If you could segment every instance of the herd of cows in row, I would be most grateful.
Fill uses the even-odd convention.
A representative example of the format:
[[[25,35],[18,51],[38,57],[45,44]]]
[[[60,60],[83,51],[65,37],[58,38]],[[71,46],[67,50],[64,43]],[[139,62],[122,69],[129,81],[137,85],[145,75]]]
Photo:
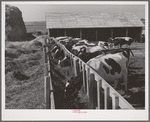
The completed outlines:
[[[125,85],[125,94],[127,94],[128,88],[127,89],[128,73],[128,64],[130,56],[130,52],[133,55],[132,51],[131,51],[130,46],[134,40],[133,38],[129,37],[117,37],[113,39],[111,38],[109,38],[107,42],[102,41],[98,41],[92,42],[84,39],[83,41],[81,38],[63,37],[58,37],[54,39],[56,40],[56,41],[62,44],[73,54],[78,57],[82,60],[88,65],[96,71],[104,80],[113,85],[114,88],[116,89],[118,85],[118,83]],[[56,58],[58,59],[59,58],[61,60],[58,60],[58,65],[63,66],[67,66],[70,62],[70,58],[67,56],[65,56],[63,51],[56,43],[54,47],[51,51],[51,53],[54,59]],[[67,82],[66,87],[69,87],[69,83],[68,84]]]

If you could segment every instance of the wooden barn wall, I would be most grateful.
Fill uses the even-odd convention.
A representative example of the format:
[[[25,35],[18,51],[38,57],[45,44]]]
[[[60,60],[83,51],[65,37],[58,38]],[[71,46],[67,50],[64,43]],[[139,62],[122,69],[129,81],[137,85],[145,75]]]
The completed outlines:
[[[141,37],[142,29],[141,27],[137,28],[139,27],[133,28],[134,27],[131,27],[127,28],[87,28],[81,29],[77,28],[69,29],[49,29],[50,33],[48,34],[52,37],[65,36],[69,36],[75,38],[79,38],[86,39],[90,41],[107,41],[109,37],[113,37],[111,38],[118,37],[125,37],[126,35],[133,38],[137,38],[135,39],[140,42],[141,41]]]
[[[66,36],[69,36],[75,38],[80,38],[80,29],[66,29]]]
[[[125,37],[126,35],[126,28],[114,28],[113,31],[113,38],[118,37]]]
[[[128,36],[134,38],[136,38],[136,41],[141,42],[142,41],[141,38],[142,32],[142,28],[140,27],[138,28],[128,28]]]
[[[82,39],[86,39],[90,41],[96,41],[96,29],[92,28],[87,28],[89,29],[82,29]]]

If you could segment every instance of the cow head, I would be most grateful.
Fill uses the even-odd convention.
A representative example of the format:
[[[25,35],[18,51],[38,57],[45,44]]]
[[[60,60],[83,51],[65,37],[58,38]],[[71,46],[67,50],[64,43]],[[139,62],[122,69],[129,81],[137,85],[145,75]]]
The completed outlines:
[[[86,47],[81,47],[80,52],[85,53],[86,53]]]
[[[64,92],[65,98],[68,99],[74,98],[78,93],[81,88],[82,84],[83,86],[82,78],[83,80],[82,73],[81,71],[78,75],[79,76],[73,77],[72,77],[66,82]]]
[[[109,43],[113,43],[114,41],[114,39],[110,37],[108,40]]]
[[[86,51],[86,47],[82,47],[79,52],[78,55],[78,57],[84,61],[85,63],[87,60]]]

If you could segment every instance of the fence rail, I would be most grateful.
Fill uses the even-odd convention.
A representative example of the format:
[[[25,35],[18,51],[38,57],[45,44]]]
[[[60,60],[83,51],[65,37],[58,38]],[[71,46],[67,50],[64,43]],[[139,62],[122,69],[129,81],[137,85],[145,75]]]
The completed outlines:
[[[44,85],[44,94],[46,105],[46,109],[55,109],[55,105],[54,96],[52,83],[51,76],[50,61],[49,47],[48,46],[49,41],[46,39],[45,40],[45,44],[43,49],[44,57],[44,63],[45,63],[44,67],[45,65],[44,70],[45,68],[44,74],[45,78],[44,76],[44,82],[45,80]]]
[[[86,93],[89,98],[90,102],[90,108],[93,109],[101,109],[103,106],[104,104],[104,109],[109,109],[110,107],[109,101],[111,97],[112,101],[112,109],[130,109],[134,110],[134,108],[111,86],[96,72],[89,66],[83,61],[79,58],[66,49],[65,46],[58,42],[54,38],[55,43],[64,51],[65,56],[68,56],[70,58],[71,68],[72,68],[74,72],[74,76],[77,76],[79,72],[83,71],[82,72],[83,76],[83,86]],[[93,92],[95,89],[95,85],[97,88],[97,101],[95,101],[96,99],[94,95],[93,96]],[[102,98],[103,94],[102,93],[104,90],[104,99]],[[95,103],[97,103],[97,107],[96,105]],[[103,91],[102,90],[103,88]]]

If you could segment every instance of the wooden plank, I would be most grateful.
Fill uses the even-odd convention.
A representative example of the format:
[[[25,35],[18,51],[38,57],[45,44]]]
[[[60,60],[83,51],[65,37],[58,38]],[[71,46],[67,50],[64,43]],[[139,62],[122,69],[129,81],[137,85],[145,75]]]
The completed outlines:
[[[78,76],[79,72],[79,59],[77,59],[75,60],[76,66],[76,73]]]
[[[47,52],[46,51],[46,45],[44,45],[43,48],[43,53]]]
[[[50,93],[51,103],[51,109],[55,109],[55,105],[54,94],[53,92]]]
[[[44,76],[48,76],[48,65],[49,64],[45,63],[45,67],[44,70],[45,68],[44,72]]]
[[[49,37],[48,39],[47,37],[48,45],[48,49],[49,49],[50,41]],[[49,52],[49,50],[47,51]]]
[[[92,72],[90,75],[89,86],[89,97],[90,105],[90,109],[95,109],[96,108],[95,103],[95,98],[94,91],[95,87],[94,89],[95,83],[95,76]]]
[[[47,45],[47,41],[45,37],[45,41],[44,39],[45,43],[45,45]]]
[[[73,65],[72,61],[72,57],[71,52],[68,57],[69,57],[71,66],[71,70],[72,69],[72,65]]]
[[[44,55],[45,53],[44,57],[45,61],[46,64],[47,62],[47,53],[45,51]]]
[[[98,30],[96,28],[96,41],[98,41]]]
[[[97,109],[101,109],[102,107],[102,98],[101,100],[102,96],[102,89],[101,91],[102,85],[102,79],[101,79],[97,81],[97,100],[98,106],[97,104]]]
[[[45,76],[44,79],[44,94],[45,104],[46,102],[46,80],[47,76]]]
[[[50,29],[47,29],[48,33],[48,37],[50,37]]]
[[[113,27],[111,30],[111,38],[113,38]]]
[[[112,98],[112,109],[119,109],[119,97],[116,93],[112,94],[114,95]]]
[[[46,109],[50,109],[50,77],[48,75],[46,78]]]
[[[134,110],[134,107],[125,100],[118,92],[105,81],[101,76],[96,73],[98,72],[95,72],[92,68],[91,70],[95,75],[95,80],[97,81],[101,79],[102,79],[102,88],[105,89],[105,86],[108,85],[110,89],[110,97],[112,97],[113,93],[117,93],[117,94],[119,97],[119,107],[122,109],[129,109]]]
[[[83,83],[84,93],[86,91],[85,88],[86,90],[86,85],[85,72],[85,65],[84,63],[82,67],[83,67],[82,73],[83,75]]]
[[[128,37],[128,28],[126,28],[126,37]]]
[[[82,61],[80,59],[79,69],[80,67],[80,73],[82,70]]]
[[[64,33],[65,37],[67,35],[66,30],[65,28]]]
[[[104,93],[104,97],[105,101],[104,99],[105,104],[104,102],[105,106],[104,104],[105,109],[109,109],[109,97],[110,89],[108,85],[105,85]]]
[[[52,83],[51,76],[50,77],[50,107],[51,109],[55,109],[55,103],[54,96],[54,92]]]
[[[142,42],[142,27],[140,30],[140,42]]]
[[[77,71],[76,60],[77,59],[73,58],[73,66],[74,74],[75,78],[77,75]]]
[[[82,29],[80,29],[80,38],[82,38]]]
[[[87,91],[87,95],[89,98],[89,78],[90,68],[88,67],[86,67],[86,79]]]

